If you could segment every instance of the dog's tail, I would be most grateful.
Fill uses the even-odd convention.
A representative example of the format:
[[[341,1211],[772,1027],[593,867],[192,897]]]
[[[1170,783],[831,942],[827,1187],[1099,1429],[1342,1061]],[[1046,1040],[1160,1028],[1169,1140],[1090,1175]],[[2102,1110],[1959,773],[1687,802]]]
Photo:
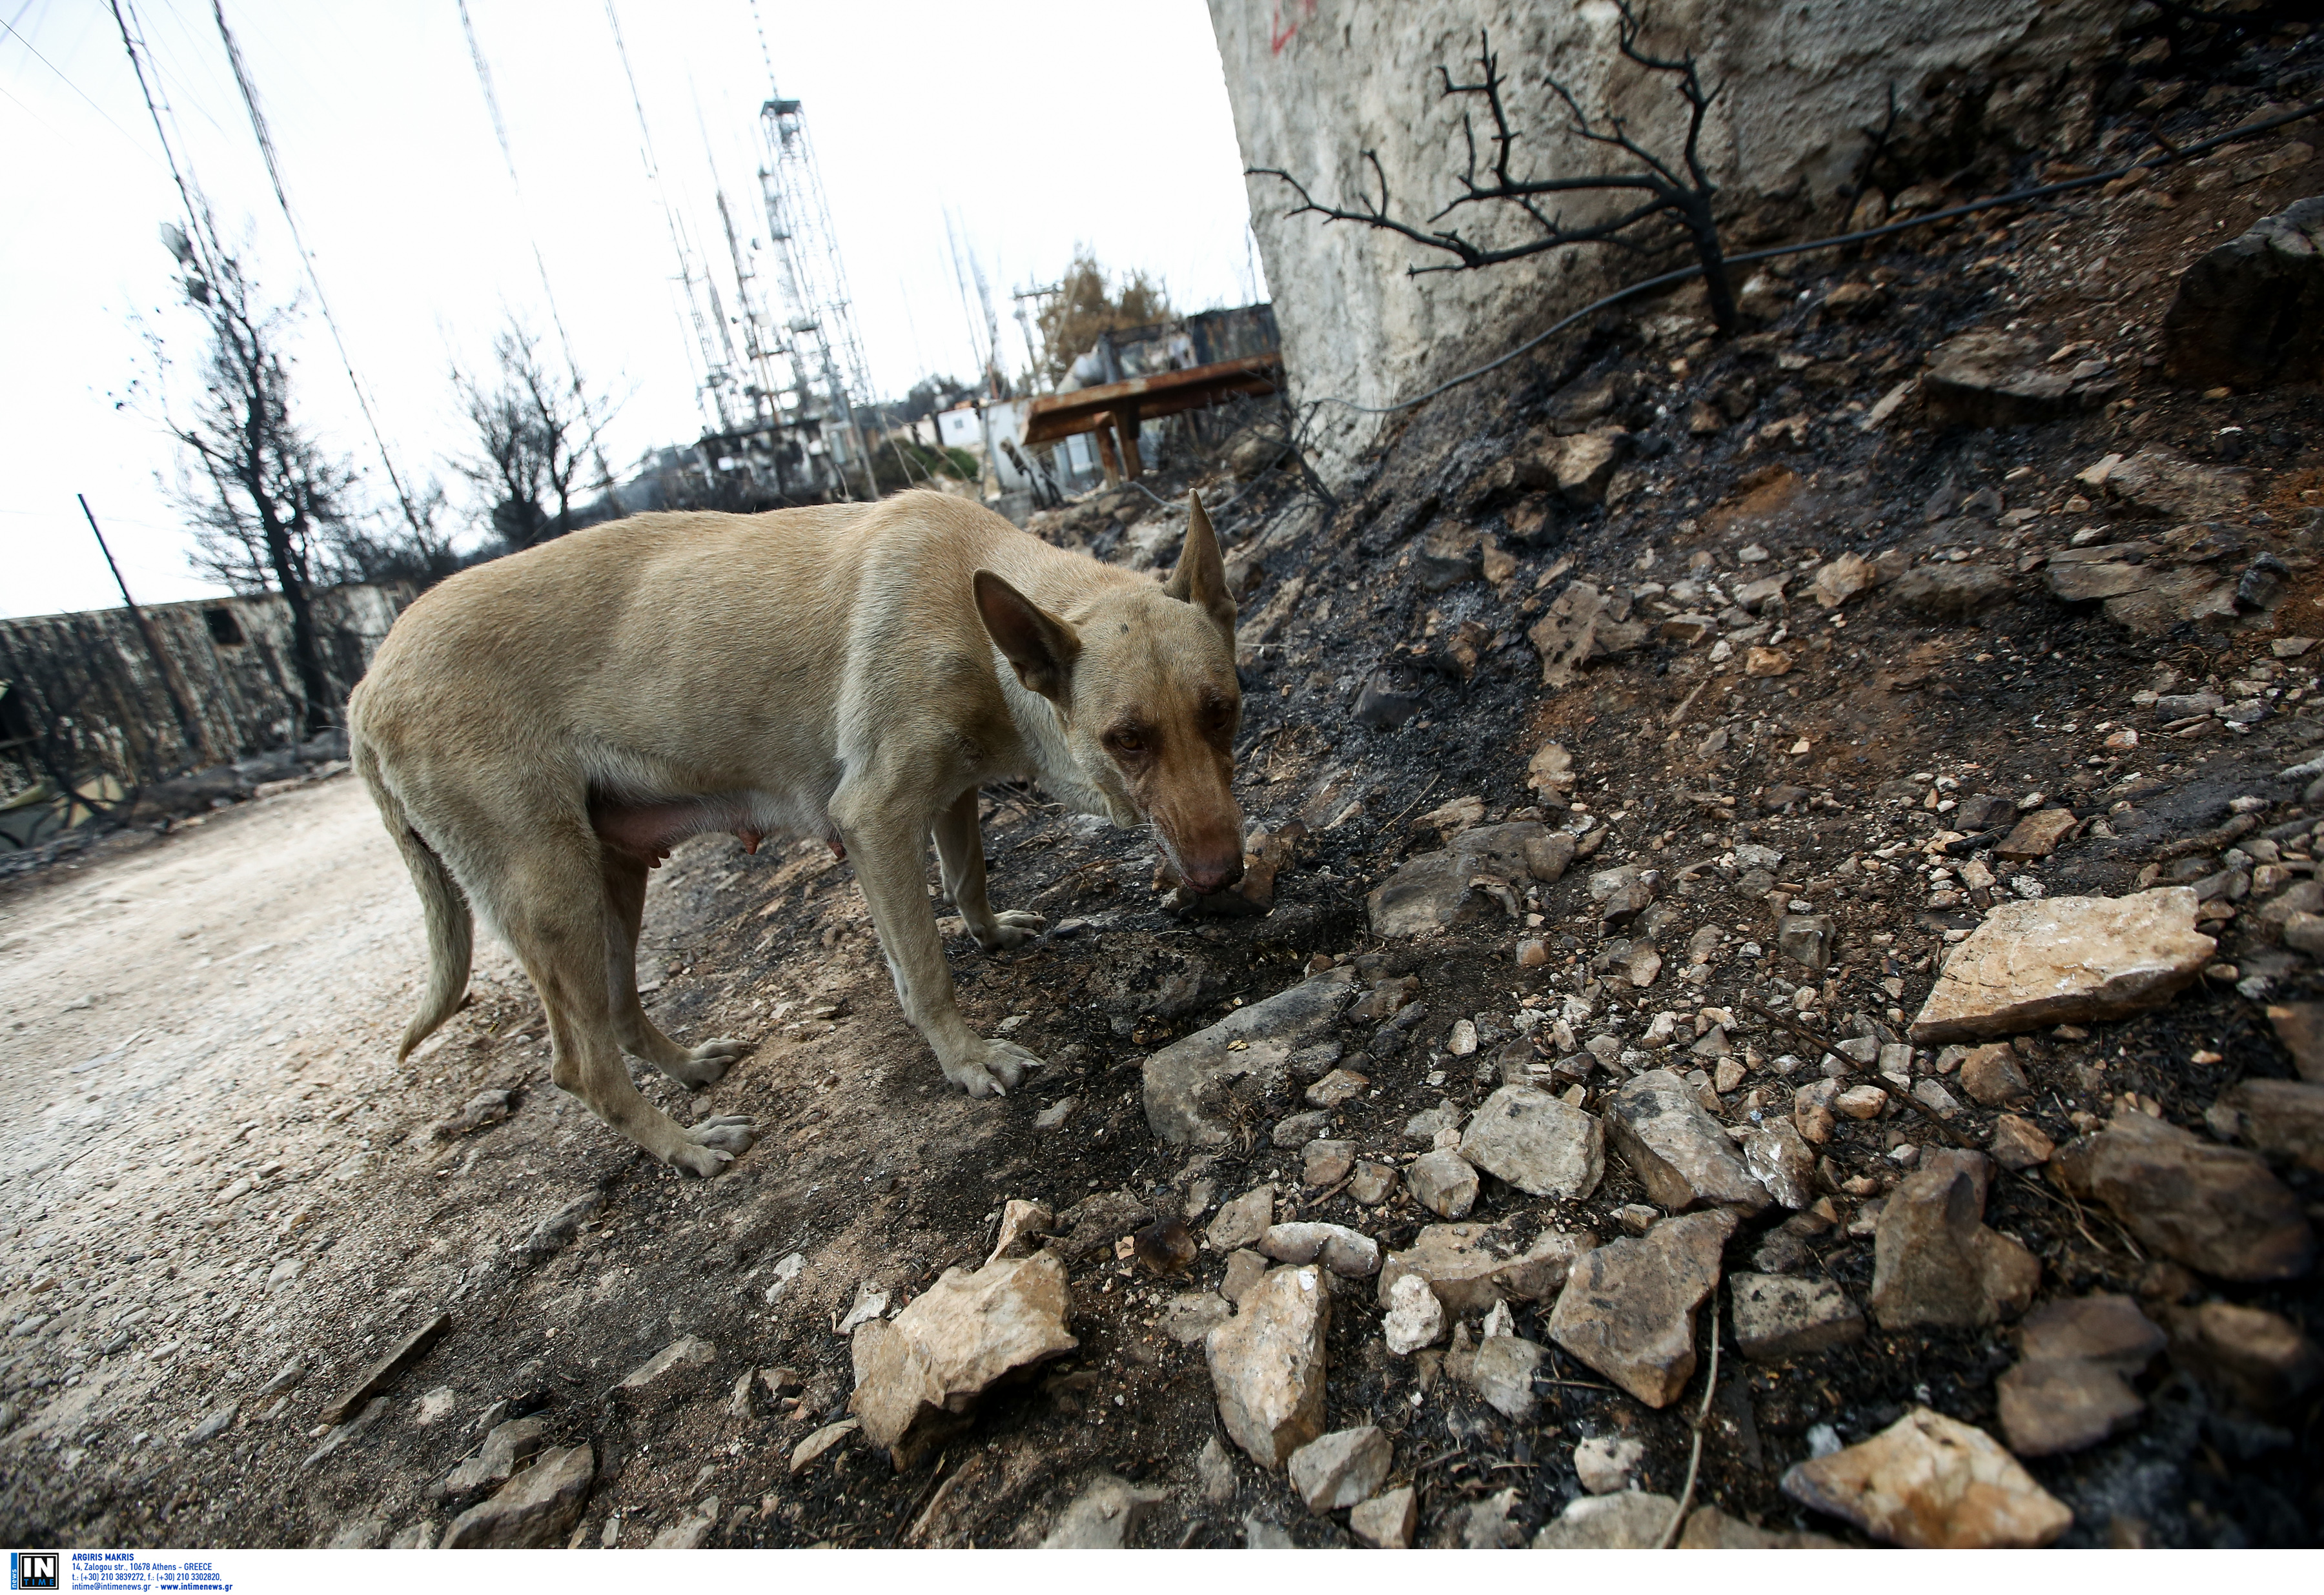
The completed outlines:
[[[474,934],[469,902],[442,859],[417,832],[403,804],[387,786],[375,751],[356,734],[351,736],[351,761],[371,793],[384,825],[401,854],[422,906],[429,952],[429,976],[420,1009],[407,1026],[396,1052],[399,1064],[463,1005],[472,965]]]

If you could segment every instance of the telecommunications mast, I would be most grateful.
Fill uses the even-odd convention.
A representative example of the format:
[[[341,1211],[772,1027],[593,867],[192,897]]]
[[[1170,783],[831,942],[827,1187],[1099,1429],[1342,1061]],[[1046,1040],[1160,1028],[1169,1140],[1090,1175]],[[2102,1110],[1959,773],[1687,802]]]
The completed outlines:
[[[846,280],[800,101],[781,97],[775,85],[762,24],[759,37],[768,73],[770,97],[760,112],[763,161],[759,173],[777,281],[801,398],[819,387],[816,400],[827,408],[828,438],[852,455],[868,497],[879,496],[855,410],[858,402],[869,402],[871,391],[862,347],[854,325]]]

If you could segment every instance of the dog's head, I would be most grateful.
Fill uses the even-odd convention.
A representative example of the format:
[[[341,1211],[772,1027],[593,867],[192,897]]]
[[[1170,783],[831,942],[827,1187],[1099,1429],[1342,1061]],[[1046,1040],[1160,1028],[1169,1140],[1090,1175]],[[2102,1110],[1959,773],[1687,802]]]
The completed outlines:
[[[1120,825],[1149,823],[1167,858],[1188,884],[1204,893],[1232,885],[1242,874],[1242,819],[1232,791],[1233,746],[1240,721],[1240,696],[1233,654],[1236,606],[1227,588],[1218,542],[1198,498],[1194,500],[1182,553],[1172,575],[1161,586],[1111,586],[1069,619],[1047,612],[989,570],[974,573],[975,598],[987,632],[1024,687],[1055,704],[1075,768]]]

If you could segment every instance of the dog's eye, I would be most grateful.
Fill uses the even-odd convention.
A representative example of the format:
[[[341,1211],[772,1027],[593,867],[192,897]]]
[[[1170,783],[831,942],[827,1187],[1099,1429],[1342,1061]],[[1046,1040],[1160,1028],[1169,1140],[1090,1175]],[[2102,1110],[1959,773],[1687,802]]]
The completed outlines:
[[[1124,730],[1111,733],[1108,740],[1111,746],[1117,753],[1130,753],[1144,751],[1145,740],[1141,733],[1134,730]]]

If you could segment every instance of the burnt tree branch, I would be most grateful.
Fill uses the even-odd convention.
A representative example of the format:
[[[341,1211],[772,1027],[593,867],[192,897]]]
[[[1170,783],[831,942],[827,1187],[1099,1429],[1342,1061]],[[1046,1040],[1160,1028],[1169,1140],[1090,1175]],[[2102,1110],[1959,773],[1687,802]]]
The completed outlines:
[[[1447,67],[1438,67],[1443,99],[1480,101],[1489,124],[1490,161],[1482,175],[1476,110],[1464,110],[1461,120],[1466,162],[1454,178],[1460,192],[1423,222],[1401,220],[1376,150],[1360,152],[1371,175],[1346,204],[1319,201],[1302,180],[1279,168],[1252,168],[1247,175],[1273,177],[1287,185],[1298,200],[1286,217],[1311,214],[1388,232],[1451,259],[1407,268],[1410,273],[1473,270],[1565,248],[1597,243],[1635,251],[1652,247],[1634,235],[1657,218],[1667,217],[1681,227],[1703,268],[1711,311],[1721,332],[1732,333],[1738,320],[1713,207],[1718,191],[1701,158],[1703,127],[1721,88],[1705,88],[1693,56],[1663,57],[1642,45],[1644,24],[1628,0],[1617,0],[1617,49],[1623,59],[1646,72],[1666,77],[1689,113],[1683,146],[1675,155],[1661,154],[1636,136],[1620,115],[1591,116],[1568,84],[1545,74],[1545,86],[1568,115],[1559,133],[1624,158],[1599,172],[1548,177],[1525,176],[1517,167],[1516,148],[1525,136],[1512,123],[1499,60],[1481,32],[1476,81],[1455,81]],[[1482,241],[1460,228],[1464,207],[1505,207],[1523,215],[1534,235],[1506,244]],[[1580,194],[1635,195],[1615,216],[1569,223],[1554,201]]]

